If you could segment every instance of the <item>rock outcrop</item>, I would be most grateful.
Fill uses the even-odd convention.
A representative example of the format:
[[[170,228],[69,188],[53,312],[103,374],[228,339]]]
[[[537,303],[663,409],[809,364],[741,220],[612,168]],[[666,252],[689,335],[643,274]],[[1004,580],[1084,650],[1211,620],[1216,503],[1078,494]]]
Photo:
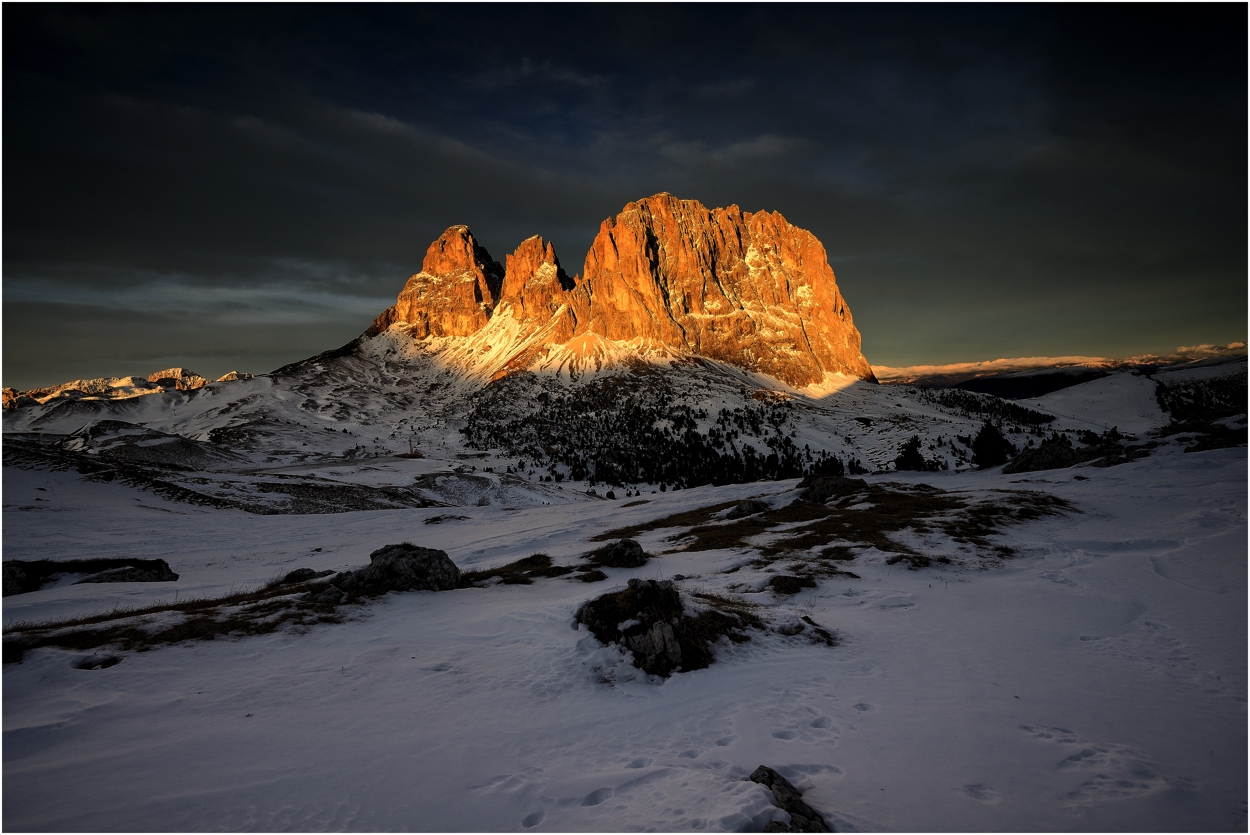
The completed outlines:
[[[674,629],[675,623],[679,630],[684,607],[673,581],[642,580],[635,578],[629,580],[626,590],[607,594],[586,603],[577,614],[577,622],[584,623],[597,638],[605,643],[615,642],[634,653],[635,665],[653,675],[668,676],[681,665],[683,657],[681,641]]]
[[[760,628],[763,624],[757,617],[740,609],[724,612],[709,608],[695,613],[687,613],[680,594],[674,582],[631,578],[623,590],[602,595],[583,604],[575,616],[576,622],[584,625],[604,644],[616,643],[632,652],[635,666],[650,674],[667,677],[673,673],[706,668],[714,659],[713,646],[722,636],[739,643],[750,639],[743,631],[746,627]]]
[[[865,379],[875,379],[860,350],[860,339],[821,244],[812,233],[791,225],[778,212],[743,212],[736,206],[711,210],[696,201],[661,194],[627,205],[617,216],[604,221],[586,259],[582,282],[573,293],[578,329],[621,341],[640,337],[771,376],[800,387],[821,381],[826,372],[838,372]]]
[[[163,388],[173,388],[179,390],[190,390],[199,388],[209,383],[209,380],[188,369],[175,367],[153,373],[148,376],[147,382],[155,384]]]
[[[444,232],[427,250],[421,272],[410,277],[394,305],[379,316],[366,334],[373,335],[384,331],[393,324],[405,324],[414,338],[472,335],[486,325],[498,301],[504,270],[477,242],[467,226],[453,226]]]
[[[113,558],[92,558],[71,560],[5,560],[3,564],[3,595],[7,596],[37,591],[45,584],[67,574],[86,574],[77,583],[150,582],[174,582],[180,578],[163,559]]]
[[[575,279],[569,277],[561,266],[552,244],[544,242],[541,236],[534,236],[520,243],[515,252],[505,257],[505,273],[501,289],[500,307],[509,306],[516,320],[547,322],[572,300],[569,293],[575,286]],[[570,328],[555,335],[572,338],[575,319],[566,318]]]
[[[766,824],[764,832],[828,832],[832,831],[820,814],[802,800],[802,793],[798,789],[776,770],[760,764],[748,779],[770,789],[778,807],[786,811],[791,818],[789,826],[773,822]]]
[[[365,335],[373,336],[398,323],[414,338],[481,335],[481,344],[458,358],[497,376],[540,365],[548,356],[609,356],[604,343],[625,343],[662,352],[702,356],[769,375],[798,387],[822,382],[826,374],[835,373],[876,381],[860,349],[860,337],[821,244],[812,233],[789,224],[778,212],[743,212],[736,206],[714,209],[664,193],[627,205],[618,215],[603,221],[580,274],[571,278],[561,267],[552,244],[537,236],[524,241],[500,268],[463,225],[450,228],[429,248],[422,271],[408,280],[395,306],[381,314]]]
[[[329,583],[342,591],[380,594],[389,591],[406,591],[415,590],[444,591],[460,587],[460,570],[442,550],[425,548],[406,543],[385,546],[371,553],[369,566],[350,572],[340,572]]]
[[[631,539],[623,539],[598,549],[590,554],[591,563],[601,567],[624,568],[632,568],[644,566],[648,561],[648,556],[639,543]]]

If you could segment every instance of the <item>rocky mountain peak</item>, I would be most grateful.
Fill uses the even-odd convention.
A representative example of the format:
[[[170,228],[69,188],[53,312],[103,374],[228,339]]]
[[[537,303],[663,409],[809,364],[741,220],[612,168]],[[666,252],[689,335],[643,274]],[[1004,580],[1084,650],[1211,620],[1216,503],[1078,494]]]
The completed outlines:
[[[189,390],[199,388],[207,384],[209,380],[188,369],[179,367],[174,367],[152,373],[147,377],[147,382],[156,384],[166,388],[174,388],[180,390]],[[134,378],[121,378],[128,381]],[[133,385],[133,381],[128,384]]]
[[[519,320],[546,319],[552,316],[560,307],[570,301],[569,292],[575,287],[575,279],[569,277],[561,266],[553,245],[536,235],[522,242],[513,253],[505,257],[505,273],[501,294],[501,306],[505,304],[511,306],[513,316]]]
[[[54,400],[77,400],[86,398],[98,400],[118,400],[175,390],[184,391],[197,389],[209,384],[209,380],[186,368],[174,367],[152,373],[145,378],[141,376],[107,377],[71,381],[57,385],[21,391],[7,387],[3,389],[2,406],[6,410],[22,406],[47,403]],[[232,371],[219,378],[216,382],[227,382],[253,379],[254,374]]]
[[[470,336],[484,329],[496,311],[519,324],[519,330],[482,337],[495,375],[523,369],[542,357],[583,355],[593,346],[623,343],[706,357],[771,376],[798,387],[820,383],[828,373],[876,380],[860,349],[860,337],[821,244],[811,232],[792,225],[778,212],[744,212],[736,206],[710,209],[699,202],[661,193],[626,205],[619,214],[604,220],[585,260],[582,274],[569,279],[550,244],[537,235],[522,242],[501,269],[463,226],[451,227],[430,247],[421,272],[409,279],[394,307],[381,314],[367,336],[401,323],[412,337]],[[581,338],[568,352],[553,349]],[[511,356],[498,355],[504,343]]]
[[[481,302],[492,308],[497,303],[504,272],[499,263],[491,258],[489,252],[478,243],[467,226],[459,225],[450,227],[428,248],[423,262],[422,273],[445,279],[474,283]]]
[[[779,212],[742,212],[737,206],[709,209],[698,202],[663,193],[627,205],[617,216],[604,220],[587,256],[575,308],[580,328],[619,341],[640,337],[772,376],[799,387],[821,381],[825,373],[841,373],[869,380],[875,379],[860,349],[860,339],[820,241],[808,231],[791,225]]]
[[[396,305],[383,312],[367,333],[371,335],[382,332],[393,324],[408,324],[413,338],[467,336],[479,331],[487,322],[498,301],[505,271],[476,240],[467,226],[457,225],[449,228],[427,248],[421,272],[410,277],[399,295]]]

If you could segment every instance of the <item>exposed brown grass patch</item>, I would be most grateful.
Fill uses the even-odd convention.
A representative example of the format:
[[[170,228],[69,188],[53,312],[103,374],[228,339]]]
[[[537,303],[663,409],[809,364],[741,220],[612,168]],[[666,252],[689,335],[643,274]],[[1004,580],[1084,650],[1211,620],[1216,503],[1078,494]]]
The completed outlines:
[[[461,572],[461,587],[469,587],[477,585],[494,578],[498,578],[505,584],[531,584],[534,578],[563,576],[571,573],[576,569],[571,566],[553,566],[551,557],[545,554],[539,553],[496,568]]]
[[[285,586],[266,586],[254,591],[236,593],[216,598],[199,598],[155,605],[138,609],[121,609],[84,617],[63,619],[35,624],[21,624],[7,629],[4,644],[4,662],[20,661],[27,650],[48,646],[81,651],[110,647],[125,651],[146,651],[158,646],[193,641],[213,640],[223,636],[239,637],[271,633],[281,628],[308,627],[323,623],[340,623],[343,619],[337,610],[342,604],[360,602],[353,594],[337,604],[318,603],[300,600],[297,596],[314,588],[314,584],[304,583]],[[158,615],[184,615],[186,619],[164,626],[152,624]]]
[[[831,647],[837,645],[837,640],[835,635],[818,624],[808,615],[801,615],[801,620],[810,626],[813,634],[812,639],[814,642],[823,643]]]
[[[722,503],[673,515],[600,535],[597,539],[666,528],[686,528],[668,537],[679,545],[677,551],[754,548],[760,554],[763,566],[777,559],[800,556],[806,561],[808,573],[855,576],[837,564],[855,560],[854,548],[869,547],[890,555],[888,563],[906,562],[912,568],[926,567],[933,562],[950,562],[949,557],[927,555],[898,540],[899,533],[922,535],[939,533],[1000,559],[1012,555],[1009,547],[991,542],[989,537],[1001,533],[1005,527],[1076,510],[1069,502],[1044,492],[1014,490],[992,491],[989,498],[978,500],[968,494],[947,492],[927,485],[908,486],[888,483],[867,485],[852,498],[844,496],[830,505],[798,500],[789,505],[733,521],[717,521],[712,517],[735,503]],[[764,544],[753,540],[766,534],[775,534]]]
[[[6,628],[5,632],[24,632],[32,630],[48,631],[171,612],[191,613],[246,605],[307,592],[315,587],[319,589],[324,587],[324,582],[313,582],[282,585],[280,580],[274,580],[254,590],[234,592],[220,597],[192,597],[135,608],[119,608],[89,615],[56,619],[38,623],[20,622]]]
[[[633,538],[644,532],[673,527],[687,527],[708,522],[714,514],[736,505],[737,501],[731,501],[670,515],[659,519],[611,530],[592,537],[590,541],[605,541],[614,539]]]

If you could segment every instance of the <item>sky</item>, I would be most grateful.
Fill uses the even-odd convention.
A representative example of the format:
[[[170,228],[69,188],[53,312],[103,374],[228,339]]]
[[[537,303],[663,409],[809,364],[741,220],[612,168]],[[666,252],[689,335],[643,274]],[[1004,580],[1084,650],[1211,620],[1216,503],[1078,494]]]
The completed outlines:
[[[80,378],[147,373],[178,364],[213,378],[232,369],[260,373],[350,341],[390,304],[433,240],[448,226],[465,223],[498,261],[533,233],[552,241],[568,272],[578,272],[601,221],[631,201],[662,191],[709,205],[776,211],[822,240],[873,365],[912,366],[1023,356],[1129,356],[1247,339],[1247,6],[1243,5],[408,5],[3,5],[3,384],[22,389]]]

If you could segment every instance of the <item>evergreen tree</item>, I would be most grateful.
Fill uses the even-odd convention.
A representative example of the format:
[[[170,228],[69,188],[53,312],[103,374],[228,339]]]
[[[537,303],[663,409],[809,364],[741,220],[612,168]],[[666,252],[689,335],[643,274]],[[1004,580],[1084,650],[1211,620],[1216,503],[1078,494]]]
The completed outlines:
[[[896,470],[904,470],[923,471],[928,468],[920,450],[920,440],[918,435],[914,435],[900,447],[899,453],[895,460]]]
[[[1007,441],[1000,430],[987,420],[971,443],[973,453],[972,460],[973,464],[982,469],[1006,463],[1016,452],[1015,447]]]

